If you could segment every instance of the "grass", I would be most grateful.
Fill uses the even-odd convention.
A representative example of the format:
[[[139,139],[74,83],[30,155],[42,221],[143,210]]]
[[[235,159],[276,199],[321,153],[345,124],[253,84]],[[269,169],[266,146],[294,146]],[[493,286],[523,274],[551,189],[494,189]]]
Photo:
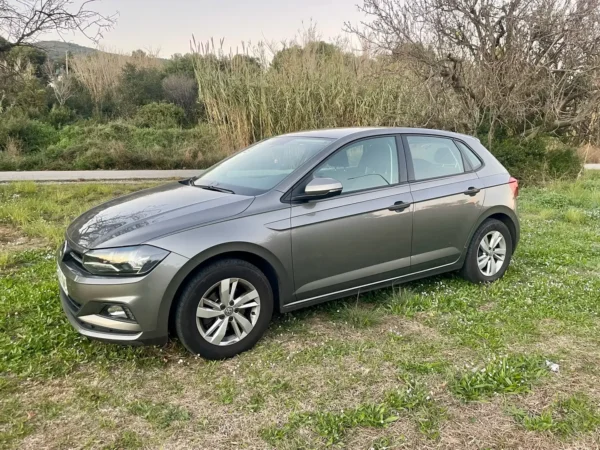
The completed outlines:
[[[163,348],[131,348],[89,341],[77,335],[64,318],[58,301],[53,254],[68,221],[91,205],[150,184],[88,184],[46,185],[27,183],[0,185],[0,448],[146,448],[161,447],[234,448],[395,448],[399,447],[504,448],[596,447],[600,445],[598,397],[600,345],[600,174],[589,174],[575,183],[559,183],[521,190],[522,241],[505,278],[491,285],[471,285],[452,273],[315,307],[276,317],[264,339],[253,350],[227,361],[209,362],[189,355],[176,341]],[[558,374],[547,370],[546,359],[561,365]]]
[[[410,381],[401,391],[397,389],[387,393],[383,402],[362,404],[356,407],[338,412],[316,412],[296,414],[292,415],[287,423],[279,427],[265,428],[261,433],[264,438],[276,448],[284,440],[302,440],[297,434],[302,427],[312,429],[324,439],[324,445],[330,445],[341,443],[347,430],[354,427],[366,427],[383,428],[394,422],[398,421],[401,415],[413,413],[418,419],[419,430],[431,438],[436,438],[439,434],[438,426],[444,415],[443,409],[436,405],[426,390]]]
[[[529,391],[533,382],[547,374],[543,359],[539,358],[518,356],[494,358],[482,367],[474,367],[459,375],[451,385],[452,392],[459,397],[467,401],[477,400],[497,394],[523,393]]]
[[[42,239],[47,245],[56,246],[62,241],[66,227],[74,218],[84,212],[92,206],[112,198],[149,187],[151,183],[120,184],[116,185],[98,184],[91,183],[67,185],[37,184],[33,182],[19,182],[10,184],[0,185],[0,223],[8,227],[15,227],[24,235],[30,238]]]
[[[569,397],[558,399],[538,413],[533,413],[518,409],[513,410],[513,414],[518,422],[522,424],[527,430],[556,434],[562,437],[567,437],[575,435],[579,433],[588,433],[597,430],[600,426],[600,409],[597,401],[594,401],[584,394],[577,393]]]

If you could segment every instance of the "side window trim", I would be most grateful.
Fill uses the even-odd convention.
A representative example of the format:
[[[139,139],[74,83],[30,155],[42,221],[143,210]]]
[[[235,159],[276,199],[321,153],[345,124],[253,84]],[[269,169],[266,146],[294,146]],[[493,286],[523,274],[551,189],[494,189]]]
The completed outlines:
[[[399,184],[407,183],[409,178],[408,173],[408,161],[409,159],[406,153],[407,151],[401,134],[395,134],[396,147],[398,158],[397,156],[399,167]]]
[[[403,133],[401,136],[406,155],[406,163],[408,171],[408,181],[411,183],[416,183],[425,182],[438,179],[450,178],[462,175],[466,173],[474,172],[471,167],[470,163],[465,159],[467,159],[458,145],[456,145],[454,141],[463,142],[452,137],[448,136],[434,134],[420,133]],[[461,155],[462,161],[463,159],[464,172],[453,174],[427,178],[425,179],[416,180],[414,170],[414,166],[412,160],[412,155],[408,141],[408,136],[416,136],[438,138],[451,140]],[[482,165],[477,170],[481,169]],[[477,154],[478,159],[480,159]]]
[[[396,187],[408,183],[408,179],[405,154],[404,147],[400,148],[398,144],[401,135],[395,134],[382,134],[362,137],[344,144],[314,164],[314,166],[282,197],[282,201],[289,201],[293,202],[294,193],[299,187],[303,186],[312,179],[314,172],[320,167],[323,162],[352,145],[356,145],[362,141],[380,138],[390,137],[395,139],[396,152],[397,156],[399,180],[397,183],[343,193],[336,197],[313,200],[310,203],[333,200],[342,196],[349,196],[363,193],[371,191],[387,189],[391,187]]]

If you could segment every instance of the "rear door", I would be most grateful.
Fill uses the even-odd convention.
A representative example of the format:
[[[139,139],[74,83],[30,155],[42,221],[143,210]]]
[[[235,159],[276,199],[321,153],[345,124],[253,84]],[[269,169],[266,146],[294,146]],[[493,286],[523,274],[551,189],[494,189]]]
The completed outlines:
[[[339,196],[315,201],[293,204],[291,211],[293,261],[297,303],[313,300],[339,294],[357,287],[369,285],[407,273],[410,268],[410,261],[412,233],[412,198],[407,180],[407,174],[404,155],[398,152],[398,136],[383,136],[364,139],[346,145],[325,160],[296,189],[301,193],[304,185],[314,177],[333,178],[343,183],[343,191]]]
[[[480,214],[485,194],[482,183],[473,169],[472,165],[453,139],[436,135],[403,135],[403,141],[406,149],[407,165],[410,186],[414,204],[412,249],[411,254],[411,272],[416,272],[452,264],[460,258],[472,228]]]

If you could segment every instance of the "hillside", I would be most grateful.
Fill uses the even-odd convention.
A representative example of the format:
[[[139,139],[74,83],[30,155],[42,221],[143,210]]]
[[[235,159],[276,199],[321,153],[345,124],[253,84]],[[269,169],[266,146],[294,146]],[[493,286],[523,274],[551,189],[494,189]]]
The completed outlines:
[[[83,54],[89,54],[98,51],[89,47],[82,46],[77,44],[60,41],[42,41],[36,43],[36,46],[43,50],[47,53],[49,58],[54,60],[61,59],[65,57],[66,52],[70,52],[72,55]]]

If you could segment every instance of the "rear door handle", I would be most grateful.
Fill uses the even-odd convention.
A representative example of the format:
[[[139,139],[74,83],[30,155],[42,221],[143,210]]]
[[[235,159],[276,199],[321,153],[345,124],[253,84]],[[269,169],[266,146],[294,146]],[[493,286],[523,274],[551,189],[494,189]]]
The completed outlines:
[[[410,202],[406,202],[398,201],[399,202],[395,202],[394,205],[390,206],[388,209],[391,211],[395,211],[400,212],[408,208],[411,204]]]
[[[481,190],[481,189],[474,187],[469,187],[468,190],[464,191],[463,194],[471,196],[473,196],[480,192]]]

